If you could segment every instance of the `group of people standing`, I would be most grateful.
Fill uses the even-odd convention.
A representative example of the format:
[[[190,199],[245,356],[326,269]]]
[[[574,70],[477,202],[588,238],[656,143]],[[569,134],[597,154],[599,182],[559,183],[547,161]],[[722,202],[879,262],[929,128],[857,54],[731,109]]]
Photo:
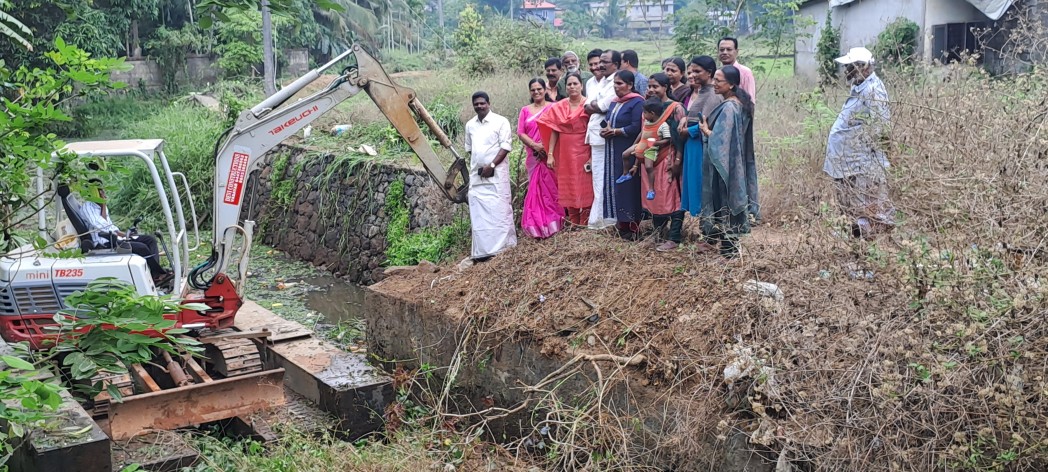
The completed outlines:
[[[711,56],[695,56],[687,63],[677,56],[663,60],[661,72],[647,76],[638,71],[638,57],[635,51],[594,50],[585,55],[589,73],[579,69],[579,58],[573,51],[545,62],[545,79],[537,77],[528,82],[530,102],[520,110],[516,134],[525,147],[529,184],[520,225],[526,236],[547,238],[568,226],[600,229],[615,226],[621,238],[639,239],[640,222],[649,215],[657,231],[666,233],[666,239],[655,249],[668,252],[678,247],[685,213],[700,218],[703,237],[698,250],[716,252],[729,259],[738,256],[738,237],[749,232],[751,223],[760,221],[752,129],[755,87],[752,71],[737,62],[738,41],[727,36],[719,42],[720,69]],[[473,259],[483,259],[517,243],[509,194],[508,152],[511,148],[509,121],[491,112],[489,96],[479,91],[472,98],[477,116],[466,125],[466,145],[476,177],[471,179],[470,204],[473,227]]]
[[[637,70],[638,57],[635,51],[591,50],[586,56],[589,73],[579,69],[579,58],[573,51],[545,62],[545,79],[538,77],[529,80],[530,103],[520,110],[516,134],[526,148],[529,183],[521,220],[522,230],[532,238],[547,238],[568,226],[600,229],[615,226],[621,238],[638,239],[641,219],[650,217],[656,230],[667,235],[656,251],[672,251],[679,246],[685,213],[700,219],[703,238],[697,249],[732,259],[739,255],[738,239],[761,221],[753,136],[755,81],[751,70],[737,62],[738,41],[726,36],[717,45],[721,68],[711,56],[694,56],[687,65],[679,56],[663,60],[662,71],[648,77]],[[838,201],[844,214],[852,220],[852,235],[867,237],[893,229],[895,211],[887,192],[886,126],[890,120],[887,92],[873,70],[873,54],[860,47],[835,60],[844,67],[852,92],[829,135],[824,170],[834,181]],[[489,111],[490,100],[483,91],[473,94],[473,106],[478,115],[466,124],[466,145],[476,177],[471,178],[470,208],[473,225],[473,259],[484,259],[516,244],[507,157],[512,142],[509,120]]]

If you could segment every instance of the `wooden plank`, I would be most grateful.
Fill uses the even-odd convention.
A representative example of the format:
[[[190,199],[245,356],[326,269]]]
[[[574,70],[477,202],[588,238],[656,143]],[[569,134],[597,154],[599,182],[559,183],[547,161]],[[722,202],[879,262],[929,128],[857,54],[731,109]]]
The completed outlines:
[[[272,333],[267,328],[263,328],[256,331],[240,331],[218,334],[211,336],[197,338],[199,342],[205,344],[217,342],[229,339],[238,339],[249,338],[253,339],[269,337]]]
[[[133,364],[130,370],[136,381],[142,389],[147,390],[150,392],[157,392],[161,390],[159,386],[155,381],[148,373],[141,364]]]
[[[266,329],[270,332],[269,341],[274,343],[286,340],[308,337],[312,335],[312,331],[298,323],[284,319],[251,301],[245,301],[243,306],[238,310],[235,321],[235,327],[242,331],[248,331]]]

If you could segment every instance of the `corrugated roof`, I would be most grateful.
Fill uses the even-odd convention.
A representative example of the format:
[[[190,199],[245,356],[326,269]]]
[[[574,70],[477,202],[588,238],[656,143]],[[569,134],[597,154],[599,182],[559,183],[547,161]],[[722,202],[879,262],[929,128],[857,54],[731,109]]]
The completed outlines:
[[[997,20],[1001,18],[1011,5],[1015,3],[1015,0],[965,0],[974,6],[982,12],[988,17],[993,20]]]
[[[1008,9],[1017,0],[964,0],[968,3],[974,6],[992,20],[997,20],[1001,18]],[[830,9],[831,8],[852,3],[858,0],[828,0]],[[812,3],[810,1],[803,3]]]

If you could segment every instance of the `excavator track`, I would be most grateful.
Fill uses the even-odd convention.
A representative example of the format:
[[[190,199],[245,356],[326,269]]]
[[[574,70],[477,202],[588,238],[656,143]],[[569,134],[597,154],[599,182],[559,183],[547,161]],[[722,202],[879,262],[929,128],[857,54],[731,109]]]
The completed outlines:
[[[226,339],[217,339],[206,343],[206,355],[208,360],[215,372],[227,378],[261,372],[264,367],[260,352],[256,344],[253,340],[245,338],[228,338]],[[216,337],[224,334],[237,332],[233,330],[222,330],[214,333]]]
[[[132,377],[129,373],[113,374],[114,373],[103,372],[93,377],[91,380],[92,385],[100,381],[102,382],[102,391],[94,399],[90,414],[95,418],[100,418],[108,416],[112,399],[107,390],[108,387],[112,385],[116,387],[123,397],[134,395],[134,386]]]

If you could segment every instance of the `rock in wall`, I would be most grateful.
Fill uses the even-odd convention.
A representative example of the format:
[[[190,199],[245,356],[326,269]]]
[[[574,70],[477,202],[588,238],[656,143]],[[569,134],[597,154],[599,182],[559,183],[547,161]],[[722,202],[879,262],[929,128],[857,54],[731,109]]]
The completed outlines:
[[[446,199],[424,170],[373,162],[351,165],[331,154],[324,155],[291,146],[279,146],[267,155],[261,169],[253,174],[249,181],[241,217],[256,221],[255,240],[286,252],[292,257],[321,266],[356,283],[373,283],[385,259],[387,226],[389,221],[385,208],[387,193],[392,182],[403,179],[411,230],[450,224],[463,206],[454,204]]]

